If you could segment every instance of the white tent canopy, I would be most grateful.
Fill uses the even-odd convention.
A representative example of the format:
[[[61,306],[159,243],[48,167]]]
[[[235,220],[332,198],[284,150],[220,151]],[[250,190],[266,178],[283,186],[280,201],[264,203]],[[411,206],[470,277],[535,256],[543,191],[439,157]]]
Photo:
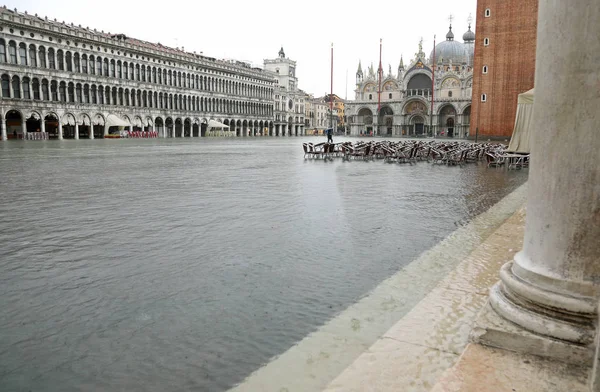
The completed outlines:
[[[108,127],[115,126],[119,126],[123,127],[132,125],[129,122],[118,117],[115,115],[111,114],[107,116],[106,125],[107,123]]]
[[[515,124],[508,150],[512,152],[529,153],[530,151],[530,137],[533,130],[531,126],[533,114],[534,89],[529,90],[518,95],[518,102],[515,120]]]
[[[209,120],[207,127],[208,129],[215,128],[229,128],[228,126],[222,123],[211,119],[212,120]]]

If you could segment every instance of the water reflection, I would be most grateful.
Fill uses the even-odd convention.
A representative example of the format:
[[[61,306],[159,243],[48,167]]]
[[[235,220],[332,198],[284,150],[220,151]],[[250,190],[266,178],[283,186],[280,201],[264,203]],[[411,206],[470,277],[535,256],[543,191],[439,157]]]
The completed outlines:
[[[3,390],[37,389],[55,391],[84,390],[225,390],[357,300],[459,226],[494,203],[526,180],[526,171],[507,172],[473,164],[460,168],[425,164],[398,166],[380,162],[304,161],[300,138],[269,140],[108,140],[19,143],[0,143],[0,181],[4,203],[0,204],[0,308],[0,384]]]

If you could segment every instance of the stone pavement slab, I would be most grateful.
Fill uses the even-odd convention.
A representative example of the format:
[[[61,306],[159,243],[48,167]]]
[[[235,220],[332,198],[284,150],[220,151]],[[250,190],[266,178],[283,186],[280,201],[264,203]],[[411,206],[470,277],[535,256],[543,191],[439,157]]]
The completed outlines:
[[[480,310],[486,303],[489,289],[498,279],[498,272],[501,266],[512,258],[522,246],[525,210],[521,208],[469,255],[421,301],[405,316],[387,331],[380,340],[374,344],[327,386],[325,392],[379,391],[425,392],[430,390],[445,370],[455,364],[466,347],[473,324]]]
[[[590,392],[587,385],[588,369],[567,364],[563,362],[553,361],[536,356],[520,354],[515,352],[483,346],[476,344],[469,344],[467,348],[456,365],[445,372],[431,392]]]

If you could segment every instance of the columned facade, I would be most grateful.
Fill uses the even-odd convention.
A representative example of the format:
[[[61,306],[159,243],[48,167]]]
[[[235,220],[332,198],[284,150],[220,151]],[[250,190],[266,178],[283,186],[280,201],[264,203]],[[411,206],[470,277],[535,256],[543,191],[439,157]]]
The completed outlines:
[[[276,80],[271,73],[242,62],[220,60],[131,38],[121,34],[111,34],[67,24],[7,9],[0,9],[0,63],[2,140],[13,139],[89,139],[118,136],[124,133],[138,137],[185,137],[204,136],[210,120],[232,125],[225,134],[243,136],[236,130],[245,120],[256,129],[256,134],[268,135],[274,120],[273,99]]]
[[[540,0],[537,39],[534,114],[531,141],[531,164],[529,174],[527,214],[524,247],[500,272],[501,281],[491,290],[490,305],[498,315],[522,328],[526,333],[516,337],[518,346],[523,351],[591,364],[600,290],[600,177],[598,125],[600,121],[600,96],[598,90],[600,51],[600,40],[588,38],[600,36],[600,10],[595,0],[583,0],[576,2]],[[490,337],[484,343],[504,348],[512,339]],[[522,336],[540,336],[549,338],[543,345],[531,345]],[[574,61],[571,53],[586,53]]]

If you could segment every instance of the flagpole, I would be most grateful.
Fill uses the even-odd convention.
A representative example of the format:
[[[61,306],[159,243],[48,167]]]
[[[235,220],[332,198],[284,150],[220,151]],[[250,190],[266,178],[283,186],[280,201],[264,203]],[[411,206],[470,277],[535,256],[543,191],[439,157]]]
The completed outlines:
[[[330,128],[332,128],[332,133],[333,131],[333,42],[331,45],[331,73],[330,78],[331,76],[330,87]]]
[[[381,106],[381,93],[382,71],[382,39],[380,39],[380,52],[378,76],[379,80],[378,93],[378,97],[377,118],[377,135],[379,135],[380,127],[379,115]]]
[[[434,34],[433,56],[432,77],[431,103],[430,118],[430,131],[431,133],[433,138],[435,138],[435,133],[433,129],[433,120],[434,100],[434,91],[435,83],[434,85],[435,73],[435,69],[436,65],[435,60],[435,47],[436,37]]]

